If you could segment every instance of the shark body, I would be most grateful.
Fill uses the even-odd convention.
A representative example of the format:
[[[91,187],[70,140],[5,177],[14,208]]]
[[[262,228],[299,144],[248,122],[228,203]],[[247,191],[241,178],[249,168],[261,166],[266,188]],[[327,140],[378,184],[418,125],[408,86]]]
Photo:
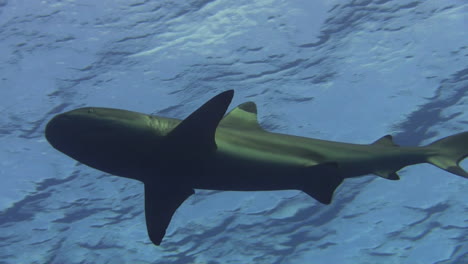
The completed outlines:
[[[394,144],[388,135],[369,145],[343,143],[267,132],[261,128],[257,121],[257,110],[254,103],[248,102],[240,105],[224,116],[233,96],[233,90],[216,95],[184,120],[154,116],[118,109],[87,107],[74,110],[55,116],[46,126],[46,138],[53,147],[82,163],[99,170],[118,176],[139,180],[145,184],[145,217],[149,236],[154,245],[160,245],[174,212],[197,189],[249,191],[281,190],[294,189],[301,190],[322,203],[329,204],[335,190],[345,178],[356,177],[368,174],[375,174],[391,180],[399,180],[398,170],[409,165],[428,162],[454,174],[468,178],[468,173],[458,165],[468,154],[468,131],[442,139],[424,147],[401,147]]]

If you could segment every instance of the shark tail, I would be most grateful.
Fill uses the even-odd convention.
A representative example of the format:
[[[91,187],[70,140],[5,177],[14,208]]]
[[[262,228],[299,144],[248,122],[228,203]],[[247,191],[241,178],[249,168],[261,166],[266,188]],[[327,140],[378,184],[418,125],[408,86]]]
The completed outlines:
[[[465,132],[447,137],[434,142],[425,147],[431,150],[426,161],[440,168],[449,172],[463,177],[468,179],[468,173],[460,166],[460,162],[468,156],[468,132]]]

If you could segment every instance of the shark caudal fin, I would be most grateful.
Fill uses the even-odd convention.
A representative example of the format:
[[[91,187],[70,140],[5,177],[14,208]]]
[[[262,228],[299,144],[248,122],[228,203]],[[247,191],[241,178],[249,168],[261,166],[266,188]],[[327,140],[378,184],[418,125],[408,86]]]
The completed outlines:
[[[428,157],[426,161],[436,166],[449,172],[463,177],[468,179],[468,173],[460,166],[460,162],[468,156],[468,132],[465,132],[444,138],[434,142],[426,147],[430,150],[431,153]]]

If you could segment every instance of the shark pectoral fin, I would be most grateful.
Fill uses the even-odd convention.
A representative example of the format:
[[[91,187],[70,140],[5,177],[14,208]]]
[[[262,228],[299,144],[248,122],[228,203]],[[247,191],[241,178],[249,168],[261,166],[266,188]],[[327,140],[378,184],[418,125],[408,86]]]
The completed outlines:
[[[232,90],[228,90],[217,95],[211,99],[191,114],[167,135],[164,144],[166,144],[179,154],[182,148],[185,152],[201,154],[216,150],[215,136],[216,128],[223,117],[233,97],[234,91]]]
[[[342,183],[343,179],[340,174],[338,167],[336,163],[324,163],[318,165],[307,167],[304,172],[305,183],[300,189],[307,194],[321,203],[326,204],[330,204],[335,190]]]
[[[257,115],[257,108],[255,102],[247,102],[238,106],[231,111],[221,120],[220,124],[224,126],[235,127],[236,129],[255,130],[263,130],[258,122]]]
[[[169,186],[166,188],[162,186],[153,186],[150,184],[145,184],[145,213],[147,230],[150,239],[154,244],[159,246],[165,234],[172,217],[176,210],[190,195],[194,194],[193,188],[184,188],[178,187],[172,188]]]

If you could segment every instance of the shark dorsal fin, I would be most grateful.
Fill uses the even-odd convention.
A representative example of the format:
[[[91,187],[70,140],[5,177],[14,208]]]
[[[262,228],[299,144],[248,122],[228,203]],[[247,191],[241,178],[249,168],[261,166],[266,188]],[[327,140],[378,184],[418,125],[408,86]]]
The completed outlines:
[[[220,124],[224,126],[227,126],[239,129],[256,130],[262,130],[262,129],[258,122],[257,117],[257,108],[255,102],[246,102],[241,104],[228,113],[223,119]]]
[[[390,135],[385,135],[376,141],[371,144],[373,145],[388,146],[392,146],[397,147],[398,145],[393,142],[393,137]]]
[[[232,99],[234,92],[233,90],[228,90],[217,95],[208,101],[185,119],[167,135],[163,143],[167,145],[168,152],[171,150],[176,155],[180,155],[183,151],[188,154],[193,153],[204,153],[216,150],[215,135],[216,128],[223,117]]]

